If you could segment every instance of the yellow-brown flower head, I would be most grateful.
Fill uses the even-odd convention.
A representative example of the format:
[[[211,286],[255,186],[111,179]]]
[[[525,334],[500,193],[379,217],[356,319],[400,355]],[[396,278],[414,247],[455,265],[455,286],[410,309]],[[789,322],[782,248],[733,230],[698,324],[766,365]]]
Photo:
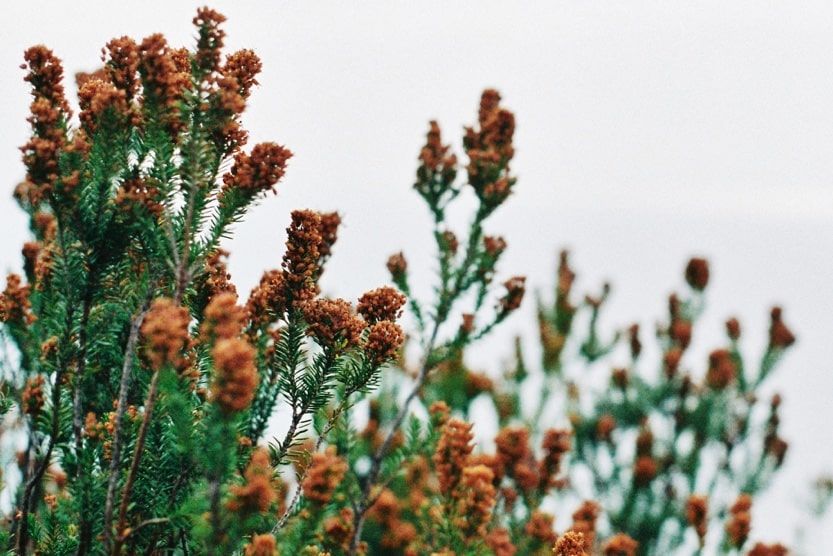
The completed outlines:
[[[29,298],[30,289],[28,285],[23,285],[21,277],[16,274],[9,274],[7,277],[7,282],[5,290],[0,295],[0,322],[20,324],[31,324],[36,320],[34,315],[31,311],[31,304]]]
[[[236,288],[231,281],[231,277],[226,262],[229,255],[228,251],[221,249],[216,249],[207,256],[205,264],[206,274],[206,287],[212,296],[225,292],[236,294]]]
[[[252,325],[256,328],[266,325],[283,316],[286,310],[286,291],[283,272],[278,270],[269,270],[264,273],[259,283],[251,292],[246,307],[248,317]]]
[[[320,346],[339,349],[357,345],[361,334],[365,326],[365,322],[353,312],[351,304],[343,299],[315,299],[305,303],[302,307],[302,313],[308,326],[307,333],[315,338]]]
[[[182,353],[188,346],[190,338],[188,328],[190,321],[190,317],[186,308],[178,305],[172,300],[167,298],[159,298],[153,301],[141,327],[141,332],[146,344],[145,354],[152,368],[158,370],[167,364],[179,369],[184,363]]]
[[[486,537],[486,544],[495,556],[515,556],[517,549],[513,543],[508,530],[503,526],[490,530]]]
[[[312,455],[308,470],[302,485],[304,496],[310,501],[319,505],[327,504],[331,499],[335,491],[342,481],[348,470],[348,464],[342,457],[338,456],[334,447],[330,446],[324,452],[317,452]]]
[[[200,328],[200,334],[205,340],[216,339],[225,339],[237,337],[241,334],[246,318],[246,311],[241,307],[237,305],[237,295],[231,292],[222,292],[212,297],[205,309],[203,322]]]
[[[425,145],[422,148],[419,155],[420,165],[417,170],[417,177],[414,187],[430,203],[436,204],[442,195],[452,185],[456,175],[457,158],[450,150],[450,146],[442,143],[440,127],[436,121],[430,121]]]
[[[253,452],[249,463],[244,473],[245,483],[241,485],[235,485],[230,488],[231,498],[226,505],[232,512],[253,513],[262,513],[268,511],[278,496],[273,485],[273,470],[271,466],[269,455],[267,450],[260,448]]]
[[[771,320],[769,332],[769,349],[785,349],[791,346],[795,343],[796,339],[793,333],[784,323],[782,319],[782,309],[779,307],[774,307],[771,311]]]
[[[275,537],[271,534],[265,533],[267,534],[257,534],[253,536],[250,543],[245,546],[244,551],[244,556],[278,556],[277,545]]]
[[[252,50],[244,49],[227,56],[226,61],[221,70],[223,76],[229,78],[233,78],[239,88],[238,92],[245,100],[249,95],[253,86],[258,84],[256,78],[262,69],[262,64],[260,59]]]
[[[178,110],[176,105],[191,82],[187,53],[170,49],[165,38],[160,34],[154,34],[142,40],[139,49],[139,71],[143,88],[143,101],[146,109],[154,114],[172,135],[176,135],[185,123],[180,121]]]
[[[722,390],[728,387],[735,381],[737,369],[732,356],[728,350],[724,349],[713,350],[709,357],[709,366],[706,377],[706,382],[709,387],[716,390]]]
[[[483,537],[486,533],[486,527],[490,520],[496,497],[496,490],[493,484],[493,475],[490,469],[482,464],[474,466],[467,466],[462,469],[462,475],[454,493],[457,515],[462,516],[457,520],[457,524],[461,529],[466,537],[478,536]]]
[[[112,117],[123,120],[128,114],[128,108],[125,91],[116,88],[113,84],[97,79],[89,79],[80,89],[78,93],[80,110],[79,117],[82,127],[88,135],[92,136],[98,128],[99,121],[103,118]]]
[[[123,35],[108,42],[102,52],[102,60],[105,64],[105,72],[110,82],[118,89],[125,93],[125,98],[129,101],[136,95],[138,88],[138,81],[137,74],[140,60],[138,44],[131,38]]]
[[[639,543],[624,533],[620,533],[610,538],[603,546],[603,552],[604,556],[636,556]]]
[[[583,534],[584,545],[583,549],[587,552],[591,552],[595,543],[596,522],[600,513],[600,507],[598,503],[589,500],[582,503],[580,507],[573,513],[573,523],[571,527],[571,531]]]
[[[511,469],[516,463],[527,458],[531,455],[529,444],[529,431],[526,427],[518,426],[513,426],[501,429],[496,436],[495,441],[497,453],[506,468]]]
[[[21,395],[21,408],[24,413],[34,417],[38,415],[44,405],[44,377],[41,375],[36,375],[27,379]]]
[[[196,67],[206,75],[218,69],[225,33],[219,26],[226,21],[226,17],[211,8],[203,7],[198,9],[193,21],[198,30],[197,50],[195,56]]]
[[[585,549],[586,543],[583,533],[574,531],[568,531],[558,538],[553,549],[553,556],[588,556]]]
[[[269,142],[256,144],[249,155],[241,151],[235,155],[233,166],[227,174],[222,177],[226,188],[235,188],[253,194],[269,191],[275,192],[274,187],[284,175],[288,161],[292,156],[292,152],[284,147],[275,143]]]
[[[396,354],[403,343],[405,338],[404,332],[398,324],[388,321],[381,321],[372,325],[369,330],[365,345],[365,350],[371,362],[375,365],[380,365],[395,358]]]
[[[533,511],[524,527],[524,533],[530,537],[539,541],[551,547],[556,542],[557,536],[554,530],[554,516],[537,509]]]
[[[317,295],[318,291],[316,280],[319,274],[320,249],[323,239],[321,231],[321,216],[316,212],[309,210],[297,210],[292,212],[290,225],[287,229],[286,251],[284,255],[282,265],[288,301],[292,307],[297,308],[304,302],[313,298]]]
[[[698,536],[701,548],[704,544],[705,538],[708,528],[708,497],[701,495],[692,495],[687,499],[685,510],[686,520],[689,525],[694,528]]]
[[[246,341],[240,338],[230,338],[217,341],[211,352],[214,363],[215,373],[211,388],[214,401],[227,413],[241,411],[248,407],[254,398],[258,382],[258,375],[255,363],[255,349]]]
[[[693,257],[687,264],[685,272],[685,277],[686,281],[691,288],[697,291],[703,291],[709,283],[709,265],[707,260],[703,258]]]
[[[455,417],[447,420],[443,426],[441,435],[432,459],[434,463],[439,480],[441,493],[449,494],[460,480],[463,468],[467,465],[467,460],[472,451],[472,425]]]
[[[382,321],[395,321],[401,316],[403,307],[406,301],[406,297],[394,288],[385,286],[367,292],[360,297],[357,306],[357,311],[368,323],[373,324]]]

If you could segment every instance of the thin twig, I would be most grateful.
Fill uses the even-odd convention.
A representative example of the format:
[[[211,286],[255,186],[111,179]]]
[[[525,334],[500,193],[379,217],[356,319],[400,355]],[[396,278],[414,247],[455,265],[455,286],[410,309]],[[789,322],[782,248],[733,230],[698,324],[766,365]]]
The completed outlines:
[[[112,532],[111,525],[115,494],[118,481],[123,434],[122,427],[127,404],[127,398],[132,379],[132,372],[135,348],[138,341],[140,328],[148,309],[148,301],[146,301],[141,310],[134,318],[131,324],[129,336],[126,345],[120,384],[118,403],[116,413],[110,467],[110,473],[104,513],[103,530],[105,551],[109,550],[112,539]]]

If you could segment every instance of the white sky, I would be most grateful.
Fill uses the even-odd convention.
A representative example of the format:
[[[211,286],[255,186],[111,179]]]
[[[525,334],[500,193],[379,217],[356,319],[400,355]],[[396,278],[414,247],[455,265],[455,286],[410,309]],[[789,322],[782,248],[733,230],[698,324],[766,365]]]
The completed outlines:
[[[505,235],[510,246],[502,267],[505,274],[527,274],[533,287],[550,287],[557,247],[571,246],[582,288],[595,288],[604,278],[614,281],[614,295],[605,323],[615,326],[638,318],[648,329],[664,312],[666,294],[681,284],[681,270],[688,255],[705,254],[714,264],[709,306],[689,366],[702,371],[707,350],[722,341],[722,319],[734,313],[742,318],[751,356],[762,344],[770,304],[781,303],[800,340],[773,382],[785,395],[783,430],[793,443],[786,467],[771,492],[756,504],[754,539],[790,539],[800,516],[796,509],[801,491],[818,472],[832,469],[833,317],[833,226],[833,5],[825,2],[655,2],[637,1],[571,2],[213,2],[227,17],[228,49],[251,47],[263,58],[264,70],[246,119],[253,141],[278,140],[296,152],[278,197],[271,197],[238,229],[230,269],[244,294],[266,267],[277,266],[289,211],[294,208],[339,209],[347,221],[323,285],[328,292],[350,298],[387,280],[384,262],[389,253],[404,249],[423,284],[432,276],[426,249],[428,216],[410,187],[427,120],[436,117],[460,154],[460,126],[474,120],[480,89],[494,85],[517,115],[517,194],[496,215],[488,230]],[[9,195],[23,174],[16,147],[25,141],[28,98],[18,67],[25,47],[42,41],[62,58],[69,73],[97,68],[99,50],[110,37],[164,32],[173,45],[192,44],[194,2],[29,2],[2,3],[0,37],[0,166],[7,193],[0,203],[0,267],[17,270],[26,223]],[[496,371],[515,331],[532,331],[530,303],[525,317],[515,317],[494,340],[472,352],[471,361]],[[833,522],[809,542],[811,555],[833,552]]]

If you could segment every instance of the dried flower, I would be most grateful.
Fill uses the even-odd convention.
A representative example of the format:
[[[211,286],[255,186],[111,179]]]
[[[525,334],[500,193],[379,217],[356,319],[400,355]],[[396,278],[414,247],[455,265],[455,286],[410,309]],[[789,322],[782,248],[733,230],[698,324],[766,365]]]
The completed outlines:
[[[554,516],[548,513],[538,510],[534,510],[528,519],[524,527],[524,533],[530,537],[535,539],[551,547],[556,541],[557,535],[553,529],[554,523]]]
[[[36,318],[31,311],[31,305],[29,299],[29,295],[30,289],[28,285],[22,285],[22,280],[20,276],[16,274],[9,274],[7,277],[7,284],[5,289],[0,295],[0,322],[23,324],[30,324],[34,322]]]
[[[747,555],[748,556],[786,556],[789,554],[789,550],[783,545],[779,543],[773,544],[766,544],[758,542],[754,545]]]
[[[438,208],[444,194],[449,191],[456,176],[457,157],[450,150],[450,146],[442,143],[440,128],[436,121],[430,121],[426,144],[422,147],[419,157],[421,163],[417,170],[417,177],[414,187],[419,193],[433,208]]]
[[[486,543],[495,556],[515,556],[517,549],[512,542],[509,532],[505,527],[499,527],[491,530],[486,537]]]
[[[500,96],[495,90],[489,89],[482,94],[478,119],[479,129],[466,128],[464,143],[469,160],[467,167],[469,182],[473,187],[485,210],[490,211],[502,203],[509,195],[516,180],[509,173],[509,164],[514,154],[512,142],[515,126],[514,116],[510,111],[499,108]]]
[[[205,74],[215,71],[218,67],[225,34],[220,28],[221,24],[226,21],[226,17],[211,8],[203,7],[197,10],[197,15],[193,18],[193,23],[198,29],[197,51],[195,57],[196,67]]]
[[[505,315],[519,308],[525,293],[525,277],[520,276],[516,276],[511,278],[504,283],[506,290],[506,294],[499,300],[499,310],[501,315]]]
[[[244,547],[244,556],[278,556],[276,541],[275,537],[271,534],[257,534],[253,536],[251,542]]]
[[[277,318],[282,317],[286,310],[286,291],[283,272],[278,270],[271,270],[264,273],[259,283],[251,292],[246,307],[248,317],[253,327],[257,328],[267,325]]]
[[[583,532],[569,531],[563,534],[556,542],[553,551],[554,556],[588,556],[585,549],[586,543]]]
[[[390,256],[386,264],[388,270],[393,278],[396,283],[404,277],[407,270],[407,262],[402,252]]]
[[[613,536],[604,544],[603,551],[604,556],[636,556],[639,543],[627,535],[622,533]]]
[[[227,504],[229,511],[247,513],[262,513],[268,511],[272,504],[276,501],[277,495],[272,483],[273,470],[271,466],[268,451],[261,448],[253,452],[249,463],[244,473],[245,484],[232,486],[230,492],[232,497]]]
[[[221,339],[235,338],[241,334],[246,318],[246,313],[244,309],[237,305],[237,295],[230,292],[223,292],[212,297],[204,311],[204,319],[200,329],[201,336],[206,339],[212,338]]]
[[[638,487],[644,487],[650,484],[650,482],[657,476],[657,463],[653,457],[649,456],[640,456],[635,461],[633,469],[633,476],[634,484]]]
[[[362,331],[365,327],[364,321],[354,314],[350,303],[342,299],[315,299],[305,303],[302,307],[302,312],[308,326],[307,333],[314,337],[321,346],[338,349],[357,345]]]
[[[737,341],[740,337],[741,333],[741,329],[740,324],[737,318],[732,317],[726,321],[726,329],[728,337],[733,341]]]
[[[141,331],[146,343],[146,355],[152,368],[158,370],[167,365],[171,365],[179,370],[184,364],[182,353],[187,346],[190,340],[188,329],[190,317],[186,308],[177,305],[173,300],[166,298],[159,298],[153,301],[141,327]]]
[[[600,512],[600,506],[595,501],[585,501],[573,514],[573,523],[571,527],[571,531],[582,534],[584,541],[584,550],[588,552],[592,551],[595,540],[596,522]]]
[[[540,487],[542,490],[557,485],[557,475],[560,473],[562,460],[567,452],[571,449],[571,431],[563,429],[548,429],[544,434],[542,445],[544,456],[540,464]]]
[[[258,84],[256,77],[262,70],[262,64],[260,59],[252,50],[244,49],[227,56],[226,61],[221,70],[223,76],[229,78],[233,78],[237,85],[239,94],[245,99],[249,96],[253,86]]]
[[[779,306],[771,309],[771,322],[769,332],[769,349],[785,349],[793,345],[796,339],[790,329],[783,323],[782,316],[782,310]]]
[[[102,51],[102,60],[105,64],[105,72],[110,82],[118,89],[124,92],[126,100],[129,101],[137,94],[138,84],[137,74],[140,60],[138,46],[132,38],[125,36],[110,40]]]
[[[227,338],[218,340],[211,352],[214,363],[215,371],[214,380],[212,384],[212,393],[214,401],[226,412],[234,412],[241,411],[248,407],[254,398],[258,382],[258,374],[255,365],[255,349],[247,342],[240,338]]]
[[[701,548],[704,544],[708,526],[708,500],[706,496],[698,495],[691,495],[686,502],[685,514],[687,523],[694,528],[698,536]]]
[[[433,458],[440,485],[440,489],[443,494],[450,493],[461,479],[462,470],[466,466],[468,457],[472,450],[472,425],[456,418],[447,420],[443,426],[441,436],[437,445]]]
[[[707,286],[709,279],[709,265],[707,259],[695,257],[688,262],[685,272],[685,277],[686,281],[691,288],[697,291],[703,291]]]
[[[233,166],[227,174],[223,176],[223,181],[227,189],[233,187],[254,194],[267,191],[275,191],[274,187],[285,173],[287,162],[292,156],[292,152],[280,145],[270,142],[256,144],[249,155],[239,151],[235,156]]]
[[[725,528],[730,545],[739,549],[745,544],[751,529],[751,498],[748,494],[742,493],[738,497],[733,505],[729,509],[730,516]]]
[[[365,345],[365,349],[374,365],[380,365],[394,358],[397,352],[403,343],[405,338],[404,333],[399,325],[389,321],[381,321],[372,325],[369,330]]]
[[[303,494],[310,501],[320,505],[327,504],[335,491],[340,484],[348,470],[348,464],[344,459],[338,456],[334,447],[330,446],[324,452],[316,452],[312,456],[306,476],[303,482]]]
[[[367,322],[371,324],[381,321],[395,321],[401,316],[403,307],[406,301],[406,297],[395,289],[390,287],[385,286],[367,292],[360,297],[357,308],[358,313],[362,315]]]
[[[454,494],[456,503],[457,515],[461,516],[456,522],[466,536],[484,536],[486,532],[486,527],[490,520],[492,509],[495,503],[496,490],[492,483],[493,475],[490,469],[484,465],[465,466]]]
[[[323,240],[321,233],[321,218],[319,214],[309,210],[292,211],[292,221],[287,231],[286,251],[283,260],[284,280],[286,284],[287,300],[295,309],[302,303],[313,298],[319,292],[316,280],[319,273],[320,247]]]
[[[43,375],[36,375],[27,379],[25,386],[21,395],[21,408],[24,413],[29,415],[35,417],[39,414],[44,405],[44,385],[45,381]]]
[[[709,387],[716,390],[723,390],[735,381],[737,369],[731,354],[728,350],[723,349],[719,349],[712,352],[709,357],[709,366],[706,377],[706,382]]]
[[[98,127],[99,120],[108,115],[112,117],[123,118],[127,116],[128,110],[125,91],[118,89],[110,83],[95,79],[90,79],[80,89],[78,93],[80,110],[79,118],[83,128],[87,134],[92,135]]]

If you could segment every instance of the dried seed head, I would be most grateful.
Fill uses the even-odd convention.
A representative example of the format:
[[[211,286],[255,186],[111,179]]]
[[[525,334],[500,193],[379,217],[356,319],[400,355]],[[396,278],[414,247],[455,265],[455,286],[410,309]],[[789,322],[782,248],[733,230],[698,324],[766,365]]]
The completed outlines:
[[[166,365],[171,365],[178,370],[184,365],[183,352],[188,346],[190,339],[188,328],[190,321],[190,316],[186,307],[178,306],[173,300],[166,298],[158,298],[152,303],[141,327],[141,333],[146,343],[146,356],[152,368],[157,371]]]
[[[308,326],[307,333],[315,338],[321,346],[337,349],[356,346],[365,327],[366,323],[354,313],[349,302],[342,299],[315,299],[305,303],[302,307],[302,312]]]
[[[406,301],[406,297],[394,288],[385,286],[367,292],[360,297],[358,302],[357,309],[358,313],[362,315],[367,322],[372,324],[382,321],[395,321],[401,316],[403,307]]]
[[[685,272],[685,277],[686,281],[691,288],[697,291],[703,291],[709,283],[709,265],[707,259],[695,257],[688,262]]]
[[[324,505],[330,501],[335,491],[342,481],[348,470],[348,464],[342,457],[338,456],[334,447],[330,446],[325,451],[312,454],[311,461],[302,485],[303,493],[306,498],[315,504]]]
[[[217,341],[211,352],[214,363],[215,373],[212,389],[213,400],[227,413],[242,411],[250,405],[254,397],[258,382],[258,376],[255,364],[255,349],[245,340],[238,338],[230,338]]]
[[[433,458],[440,485],[441,492],[445,494],[450,493],[461,479],[462,471],[466,465],[468,457],[472,450],[472,425],[456,418],[447,419],[442,428],[441,436],[437,445]]]
[[[277,494],[273,485],[273,471],[267,449],[259,448],[253,452],[249,463],[244,473],[245,483],[241,485],[235,485],[230,488],[231,498],[227,504],[228,509],[233,512],[248,513],[262,513],[268,511],[277,498]]]

